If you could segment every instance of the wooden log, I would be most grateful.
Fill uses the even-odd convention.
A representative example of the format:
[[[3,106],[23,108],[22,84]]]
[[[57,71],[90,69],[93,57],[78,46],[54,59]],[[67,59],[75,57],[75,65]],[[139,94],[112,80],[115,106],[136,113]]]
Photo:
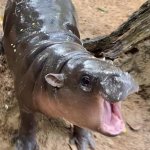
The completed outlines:
[[[134,52],[137,51],[136,45],[145,40],[150,39],[150,0],[149,0],[143,4],[139,9],[139,10],[132,14],[132,16],[115,31],[108,35],[102,37],[98,37],[91,39],[90,38],[86,39],[83,40],[83,44],[86,49],[91,52],[97,57],[103,56],[108,58],[113,59],[117,58],[121,53],[126,53],[130,51]]]

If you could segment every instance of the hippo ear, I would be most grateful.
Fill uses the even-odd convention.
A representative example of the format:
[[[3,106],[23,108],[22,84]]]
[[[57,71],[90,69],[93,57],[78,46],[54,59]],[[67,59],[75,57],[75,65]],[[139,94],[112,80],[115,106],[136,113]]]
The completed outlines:
[[[64,74],[58,74],[50,73],[46,75],[45,78],[46,82],[51,85],[51,86],[60,88],[61,87],[64,85]]]

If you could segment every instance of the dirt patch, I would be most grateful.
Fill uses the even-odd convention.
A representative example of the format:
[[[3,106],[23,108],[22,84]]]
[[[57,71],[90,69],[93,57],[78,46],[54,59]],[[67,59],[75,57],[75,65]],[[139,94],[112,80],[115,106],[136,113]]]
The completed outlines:
[[[124,69],[130,71],[136,78],[139,82],[141,86],[144,86],[140,92],[140,95],[133,95],[129,97],[127,101],[124,102],[123,107],[123,112],[125,120],[130,124],[130,128],[127,124],[127,132],[119,136],[112,138],[101,135],[97,133],[93,133],[96,141],[96,150],[101,150],[99,149],[108,150],[148,150],[150,146],[150,102],[149,97],[144,94],[149,92],[150,78],[149,79],[150,70],[143,70],[149,67],[149,54],[145,57],[143,52],[136,54],[134,59],[132,59],[132,55],[129,54],[119,59],[120,62],[125,62],[129,58],[135,62],[127,61],[123,67]],[[85,1],[77,0],[73,0],[77,10],[79,21],[79,26],[82,38],[89,37],[94,37],[98,35],[103,35],[108,34],[114,30],[124,21],[143,3],[146,1],[144,0],[137,0],[135,3],[135,0],[111,0],[113,1],[107,0],[83,0]],[[18,127],[19,123],[19,113],[15,96],[12,77],[8,68],[6,60],[3,56],[0,56],[0,150],[12,150],[13,148],[10,138],[11,140],[12,135]],[[50,121],[42,115],[38,115],[37,120],[38,120],[37,137],[41,150],[70,150],[69,144],[70,126],[63,121],[54,120]],[[2,25],[1,19],[3,15],[4,6],[6,1],[2,0],[0,2],[0,33],[2,33]],[[134,70],[137,67],[132,68],[135,63],[141,71],[139,72]],[[143,45],[139,45],[139,49]]]

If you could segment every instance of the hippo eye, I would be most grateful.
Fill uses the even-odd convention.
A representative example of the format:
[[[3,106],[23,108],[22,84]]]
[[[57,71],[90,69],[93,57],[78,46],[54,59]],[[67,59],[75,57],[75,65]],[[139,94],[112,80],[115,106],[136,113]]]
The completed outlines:
[[[88,86],[90,83],[90,77],[86,76],[83,76],[81,80],[81,84],[84,86]]]
[[[87,75],[83,75],[85,76],[82,76],[80,83],[82,90],[87,91],[87,92],[91,91],[91,77]]]

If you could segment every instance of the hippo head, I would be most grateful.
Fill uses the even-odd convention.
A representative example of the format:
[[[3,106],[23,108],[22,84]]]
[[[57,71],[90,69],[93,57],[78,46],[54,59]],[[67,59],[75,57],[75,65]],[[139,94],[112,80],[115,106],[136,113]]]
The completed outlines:
[[[69,121],[78,126],[100,132],[100,133],[113,136],[119,134],[123,131],[125,127],[123,119],[121,113],[121,106],[120,101],[124,100],[128,95],[134,92],[138,91],[138,86],[130,75],[126,72],[121,71],[121,70],[110,63],[106,61],[98,59],[94,57],[81,57],[79,58],[73,58],[68,61],[65,65],[62,70],[60,74],[55,74],[51,73],[46,75],[45,78],[49,86],[53,87],[56,89],[53,93],[55,104],[57,111],[57,117],[63,118]]]

